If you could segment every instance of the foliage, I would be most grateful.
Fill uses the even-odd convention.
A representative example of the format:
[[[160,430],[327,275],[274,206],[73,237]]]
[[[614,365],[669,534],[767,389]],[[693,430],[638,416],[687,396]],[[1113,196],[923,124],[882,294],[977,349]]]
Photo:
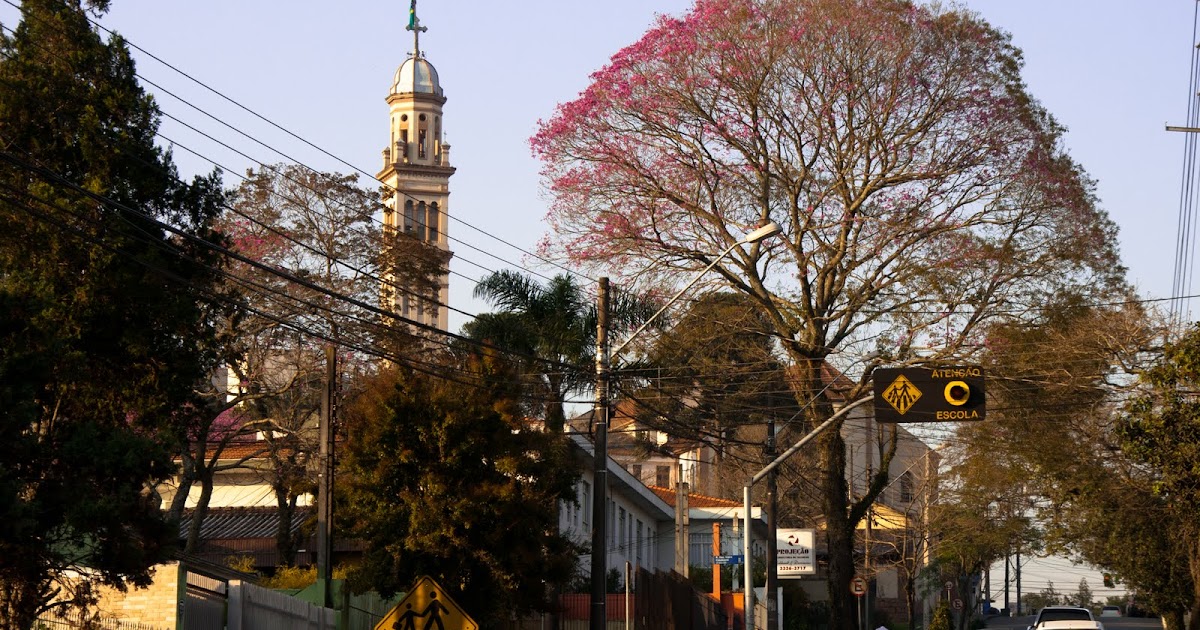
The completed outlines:
[[[210,226],[223,196],[216,176],[180,183],[168,152],[155,145],[158,109],[137,83],[133,61],[119,35],[102,42],[79,0],[33,0],[22,3],[22,21],[10,35],[0,38],[0,208],[0,434],[6,446],[0,458],[0,628],[29,628],[42,611],[90,605],[97,583],[122,588],[150,583],[148,567],[163,558],[174,537],[149,490],[169,474],[175,437],[198,403],[191,390],[215,366],[218,308],[209,301],[216,293],[216,255],[201,242],[223,242]]]
[[[1027,594],[1023,597],[1022,606],[1029,611],[1038,611],[1044,607],[1062,605],[1066,602],[1064,595],[1060,593],[1056,590],[1052,581],[1048,581],[1047,587],[1036,593],[1031,593]]]
[[[1094,595],[1087,581],[1086,577],[1081,578],[1076,593],[1067,597],[1067,601],[1076,606],[1091,609],[1094,605]]]
[[[384,333],[375,311],[382,285],[401,280],[387,276],[392,267],[433,274],[445,257],[406,234],[384,239],[374,214],[382,208],[376,192],[358,185],[358,176],[319,172],[297,165],[277,164],[249,171],[233,195],[221,224],[231,236],[234,250],[251,262],[240,261],[231,266],[231,287],[249,308],[247,315],[232,322],[226,361],[236,383],[232,391],[223,383],[210,391],[210,417],[231,420],[233,437],[225,437],[212,426],[199,428],[191,453],[184,454],[202,485],[201,503],[193,513],[193,519],[202,519],[205,494],[218,467],[244,467],[246,459],[218,464],[227,443],[257,430],[266,438],[262,449],[250,455],[269,464],[260,470],[273,489],[279,514],[276,544],[284,564],[293,563],[300,535],[290,529],[299,496],[312,490],[316,482],[311,464],[317,449],[317,423],[325,384],[326,360],[322,348],[330,338],[345,340],[347,347],[365,346],[370,339],[393,338],[399,326]],[[367,358],[356,352],[343,350],[337,358],[341,375],[372,370]],[[262,273],[259,264],[279,270],[299,281]],[[402,251],[406,257],[403,265],[392,259]],[[420,280],[422,289],[431,281],[428,275]],[[420,257],[421,265],[407,257]],[[208,461],[202,456],[207,443]]]
[[[514,615],[549,610],[551,589],[568,581],[574,570],[576,549],[558,532],[555,508],[559,501],[573,501],[577,473],[562,437],[529,428],[521,412],[521,392],[516,370],[491,353],[467,353],[439,359],[440,372],[454,375],[454,380],[399,368],[381,373],[346,410],[347,438],[339,479],[345,493],[340,513],[345,532],[365,542],[363,562],[349,577],[357,589],[373,588],[384,594],[406,589],[418,576],[428,575],[456,592],[455,596],[484,626],[497,625]]]
[[[523,358],[522,371],[537,378],[529,393],[534,399],[544,401],[543,409],[535,411],[542,416],[550,433],[560,433],[565,422],[564,403],[568,394],[589,388],[596,380],[593,366],[597,328],[596,300],[570,276],[564,273],[553,277],[543,286],[530,276],[503,269],[482,278],[474,290],[475,297],[484,299],[502,310],[482,314],[464,326],[464,333],[473,339],[486,341]],[[651,302],[621,295],[609,303],[609,329],[620,332],[644,320],[653,312]]]
[[[771,460],[763,452],[766,420],[790,417],[798,408],[788,388],[786,375],[765,317],[745,296],[728,292],[706,294],[691,301],[686,311],[646,349],[645,368],[633,372],[644,385],[636,392],[636,419],[640,423],[682,439],[713,445],[720,467],[712,477],[731,486],[700,490],[717,496],[740,497],[741,482]],[[780,496],[792,497],[792,475],[783,474]],[[780,421],[780,441],[792,437]],[[743,461],[752,465],[737,469]]]
[[[550,253],[587,266],[613,266],[624,278],[651,283],[704,268],[746,232],[772,219],[784,228],[779,238],[739,248],[714,264],[714,277],[760,309],[797,373],[791,386],[801,404],[818,395],[806,418],[811,427],[832,414],[821,365],[828,358],[840,363],[862,389],[842,392],[852,398],[865,391],[871,367],[880,362],[968,361],[982,346],[984,327],[995,321],[1032,319],[1052,296],[1070,291],[1098,303],[1126,293],[1112,222],[1094,204],[1093,184],[1061,148],[1062,129],[1025,89],[1019,75],[1022,59],[1008,37],[969,12],[893,0],[866,3],[835,0],[699,0],[684,17],[664,17],[638,41],[617,53],[576,100],[561,105],[531,139],[552,196]],[[850,628],[855,614],[847,586],[853,574],[853,528],[888,481],[886,472],[876,475],[862,499],[847,503],[844,443],[836,426],[820,439],[822,508],[826,520],[833,630]],[[878,360],[851,366],[872,345],[883,352]]]
[[[257,584],[264,588],[283,590],[296,590],[305,588],[315,583],[317,579],[317,570],[315,566],[307,567],[296,567],[289,565],[282,565],[275,568],[274,572],[266,576],[261,575],[255,568],[253,556],[242,555],[227,557],[224,564],[235,571],[258,576]],[[331,578],[336,579],[345,579],[349,571],[345,565],[338,565],[333,568]]]
[[[934,610],[928,630],[952,630],[952,624],[949,603],[942,599]]]
[[[1157,509],[1141,518],[1139,532],[1158,532],[1147,541],[1170,560],[1158,571],[1156,585],[1167,586],[1158,592],[1158,600],[1144,602],[1176,622],[1190,609],[1192,613],[1188,626],[1193,630],[1200,626],[1200,578],[1200,477],[1196,463],[1200,458],[1200,402],[1194,393],[1200,384],[1200,326],[1193,325],[1177,339],[1167,344],[1154,364],[1140,375],[1141,392],[1125,406],[1126,415],[1118,427],[1123,452],[1149,471],[1155,501],[1151,504]],[[1146,578],[1144,566],[1116,567],[1126,583]],[[1162,583],[1168,575],[1178,578],[1170,583],[1176,590]]]
[[[1181,587],[1190,591],[1190,578],[1180,575],[1169,528],[1162,528],[1161,510],[1152,494],[1145,468],[1121,453],[1118,401],[1128,397],[1133,378],[1157,344],[1162,328],[1139,307],[1104,308],[1087,305],[1081,297],[1068,295],[1051,302],[1038,322],[991,326],[988,343],[989,405],[989,421],[961,428],[958,435],[963,445],[962,461],[954,468],[948,485],[984,498],[981,504],[1001,518],[1026,518],[1039,526],[1009,543],[1025,550],[1041,547],[1052,553],[1070,553],[1079,561],[1130,576],[1127,585],[1154,599],[1170,602]],[[1055,444],[1070,444],[1074,456],[1065,458]]]

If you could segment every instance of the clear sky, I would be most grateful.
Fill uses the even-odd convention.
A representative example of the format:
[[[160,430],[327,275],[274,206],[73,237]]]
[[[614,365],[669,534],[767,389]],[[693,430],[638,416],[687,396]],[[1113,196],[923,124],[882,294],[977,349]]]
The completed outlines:
[[[360,0],[334,3],[302,0],[286,3],[238,0],[116,0],[102,22],[134,43],[324,151],[320,151],[207,92],[173,70],[138,53],[139,70],[164,111],[247,155],[239,155],[167,118],[161,131],[175,146],[176,161],[185,175],[211,171],[212,163],[189,154],[185,146],[227,167],[226,185],[237,185],[237,175],[253,164],[297,160],[320,170],[376,174],[388,135],[386,97],[394,71],[412,48],[407,1]],[[527,256],[544,232],[545,203],[527,141],[539,119],[548,117],[557,103],[573,98],[614,52],[637,39],[658,13],[679,14],[691,3],[681,0],[524,0],[421,0],[417,12],[429,30],[421,37],[422,49],[438,70],[447,99],[444,121],[456,174],[451,181],[449,233],[455,253],[450,300],[454,307],[476,314],[487,307],[471,300],[472,280],[498,268],[536,263]],[[1027,59],[1024,75],[1031,91],[1070,130],[1066,140],[1071,153],[1097,181],[1101,203],[1120,227],[1121,250],[1131,277],[1145,298],[1170,296],[1184,146],[1182,135],[1164,131],[1164,124],[1185,124],[1194,29],[1194,0],[972,0],[964,4],[1010,34]],[[1060,569],[1026,573],[1027,590],[1037,590],[1052,578],[1060,591],[1073,591],[1080,576]],[[170,91],[271,148],[236,133],[165,92]],[[10,28],[17,23],[17,9],[0,2],[0,23]],[[1103,594],[1098,574],[1086,573],[1093,588]],[[452,316],[451,327],[457,330],[465,316]]]
[[[186,146],[229,168],[225,183],[232,186],[248,165],[294,159],[321,170],[376,174],[388,136],[386,96],[393,73],[412,47],[407,1],[293,2],[114,0],[112,11],[101,21],[136,44],[339,159],[334,159],[211,94],[174,71],[139,54],[139,73],[164,89],[149,86],[163,110],[248,155],[238,155],[167,118],[162,133],[176,144],[176,159],[185,174],[210,171],[212,163],[188,154]],[[452,305],[473,314],[487,308],[471,300],[472,279],[505,266],[537,263],[527,255],[544,231],[545,201],[527,141],[539,119],[548,117],[557,103],[573,98],[616,50],[638,39],[657,13],[680,14],[690,3],[684,0],[532,0],[508,3],[478,0],[421,0],[417,13],[429,30],[421,38],[422,48],[439,73],[446,96],[445,127],[457,173],[451,180]],[[1165,132],[1164,124],[1185,124],[1194,3],[1186,0],[971,0],[965,4],[1011,34],[1026,56],[1025,76],[1032,93],[1070,130],[1066,140],[1071,153],[1097,181],[1102,205],[1120,226],[1121,249],[1132,279],[1146,297],[1166,297],[1170,294],[1183,152],[1182,134]],[[205,116],[164,91],[174,93],[281,153],[268,149]],[[0,3],[0,23],[15,25],[15,8]],[[466,318],[455,314],[450,322],[456,330]]]

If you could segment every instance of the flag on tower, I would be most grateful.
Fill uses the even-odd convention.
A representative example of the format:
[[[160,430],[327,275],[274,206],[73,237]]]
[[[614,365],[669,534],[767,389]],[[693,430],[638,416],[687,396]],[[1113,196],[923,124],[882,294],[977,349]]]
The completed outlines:
[[[411,0],[410,7],[409,18],[409,22],[407,30],[412,30],[416,28],[416,0]]]

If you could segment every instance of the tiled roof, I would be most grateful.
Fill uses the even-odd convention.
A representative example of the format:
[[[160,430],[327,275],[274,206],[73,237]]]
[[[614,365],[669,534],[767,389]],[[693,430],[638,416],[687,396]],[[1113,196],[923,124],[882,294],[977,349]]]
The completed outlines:
[[[693,493],[688,493],[688,506],[691,508],[734,508],[741,507],[742,503],[732,500]],[[647,487],[669,505],[675,507],[676,494],[676,490],[657,486],[649,486]]]
[[[201,527],[200,536],[201,540],[217,540],[267,538],[272,538],[276,536],[279,519],[278,509],[271,507],[267,508],[257,507],[241,507],[237,508],[209,508]],[[298,508],[292,518],[291,528],[294,533],[309,518],[311,511],[305,508]],[[188,538],[192,511],[187,510],[180,522],[180,539]]]

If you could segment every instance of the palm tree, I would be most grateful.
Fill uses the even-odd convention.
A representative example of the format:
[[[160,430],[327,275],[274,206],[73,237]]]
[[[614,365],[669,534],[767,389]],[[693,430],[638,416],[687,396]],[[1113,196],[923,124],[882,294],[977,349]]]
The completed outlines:
[[[522,357],[525,373],[537,376],[539,395],[544,402],[542,411],[546,429],[552,432],[561,432],[565,424],[565,400],[569,393],[586,389],[593,383],[594,373],[591,369],[595,350],[597,311],[593,297],[568,274],[559,274],[543,285],[530,276],[504,269],[485,277],[476,286],[473,296],[486,300],[500,311],[483,314],[464,326],[464,333],[473,339],[484,340]],[[649,301],[626,297],[611,300],[609,319],[611,328],[618,329],[644,320],[655,310]]]

